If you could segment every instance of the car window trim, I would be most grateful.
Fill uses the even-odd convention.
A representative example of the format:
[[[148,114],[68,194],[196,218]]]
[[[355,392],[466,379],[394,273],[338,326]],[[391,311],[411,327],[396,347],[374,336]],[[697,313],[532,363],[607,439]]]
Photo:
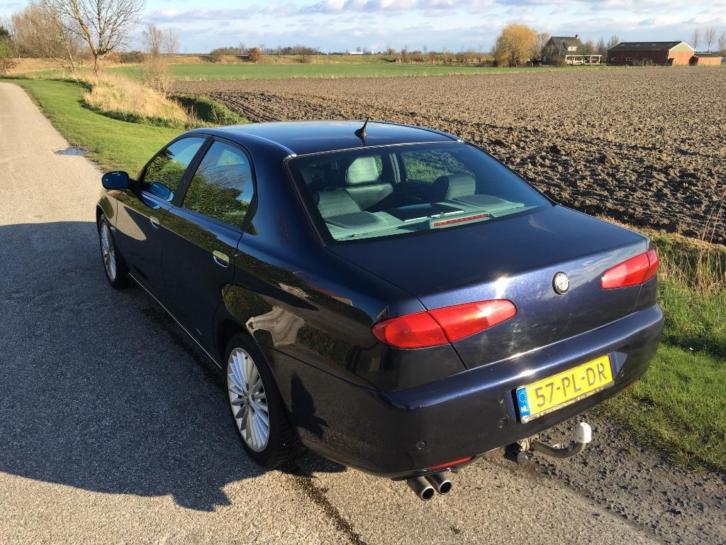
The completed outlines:
[[[196,156],[185,173],[179,188],[179,200],[172,205],[199,217],[238,230],[243,234],[247,232],[252,219],[257,212],[258,188],[256,171],[252,155],[245,146],[235,141],[216,135],[205,135],[209,138],[205,146],[203,146],[203,153]],[[241,226],[228,223],[216,218],[204,214],[184,206],[184,200],[192,179],[196,173],[207,152],[215,142],[219,142],[238,149],[246,156],[250,166],[253,195],[247,212]]]

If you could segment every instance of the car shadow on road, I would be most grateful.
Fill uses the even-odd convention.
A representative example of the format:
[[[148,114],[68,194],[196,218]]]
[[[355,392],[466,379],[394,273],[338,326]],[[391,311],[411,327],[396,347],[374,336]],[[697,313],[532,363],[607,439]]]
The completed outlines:
[[[136,287],[119,293],[107,285],[101,266],[93,221],[0,225],[0,344],[0,471],[36,480],[67,485],[98,492],[149,496],[172,495],[178,505],[206,512],[230,503],[223,488],[230,483],[260,476],[262,472],[244,453],[229,418],[222,380],[209,362],[153,299]],[[342,467],[330,462],[314,460],[315,471],[342,471]]]

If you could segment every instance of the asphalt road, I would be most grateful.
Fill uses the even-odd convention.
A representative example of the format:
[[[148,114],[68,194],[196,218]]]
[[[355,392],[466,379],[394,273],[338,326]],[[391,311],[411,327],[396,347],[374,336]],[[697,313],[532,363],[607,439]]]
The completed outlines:
[[[300,460],[297,470],[262,472],[245,457],[228,419],[223,389],[204,360],[154,301],[138,288],[119,293],[106,285],[98,252],[93,210],[100,186],[98,168],[82,157],[55,154],[68,145],[18,86],[0,82],[0,544],[56,544],[143,543],[175,544],[320,543],[331,544],[458,543],[627,543],[655,543],[652,534],[570,488],[560,480],[501,461],[480,460],[456,476],[453,493],[424,504],[407,487],[338,466],[308,454]]]

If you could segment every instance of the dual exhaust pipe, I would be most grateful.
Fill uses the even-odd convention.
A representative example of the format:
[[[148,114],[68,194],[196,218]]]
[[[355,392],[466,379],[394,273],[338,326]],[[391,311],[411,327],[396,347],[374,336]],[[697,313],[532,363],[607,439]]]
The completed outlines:
[[[435,473],[422,477],[417,477],[406,480],[408,485],[420,499],[426,501],[432,499],[435,492],[441,494],[447,494],[452,488],[452,482],[441,473]]]

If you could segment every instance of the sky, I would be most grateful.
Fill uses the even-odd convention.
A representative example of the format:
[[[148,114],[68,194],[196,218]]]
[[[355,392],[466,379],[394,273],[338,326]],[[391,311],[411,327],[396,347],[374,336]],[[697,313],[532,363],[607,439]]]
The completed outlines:
[[[490,50],[502,26],[518,21],[550,35],[579,35],[583,40],[605,38],[615,35],[622,40],[684,40],[690,43],[693,29],[717,28],[718,33],[726,32],[726,0],[712,0],[708,2],[685,2],[681,0],[556,0],[548,2],[540,0],[271,0],[266,2],[257,0],[146,0],[139,28],[146,22],[173,29],[179,35],[182,52],[207,52],[213,48],[227,46],[267,47],[305,45],[319,48],[323,51],[382,50],[388,47],[416,49],[459,51],[469,49]],[[0,0],[0,20],[28,4],[22,0]],[[140,47],[140,42],[133,38],[129,47]]]

